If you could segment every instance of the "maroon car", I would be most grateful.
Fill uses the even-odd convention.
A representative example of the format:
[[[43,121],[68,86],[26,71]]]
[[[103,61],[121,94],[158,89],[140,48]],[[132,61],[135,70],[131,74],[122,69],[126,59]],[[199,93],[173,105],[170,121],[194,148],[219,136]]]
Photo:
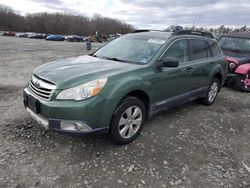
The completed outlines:
[[[249,92],[250,90],[250,33],[230,33],[226,35],[222,35],[219,39],[219,43],[221,47],[221,48],[226,56],[226,59],[228,63],[228,68],[229,72],[227,80],[227,83],[232,84],[234,88],[238,89],[242,91],[246,91]]]
[[[14,32],[8,31],[6,32],[5,32],[1,35],[6,36],[15,36],[17,34]]]

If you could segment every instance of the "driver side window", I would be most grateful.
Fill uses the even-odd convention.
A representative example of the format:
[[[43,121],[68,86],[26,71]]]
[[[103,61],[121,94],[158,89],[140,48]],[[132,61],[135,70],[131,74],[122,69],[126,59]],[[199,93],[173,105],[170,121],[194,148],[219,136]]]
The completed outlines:
[[[166,57],[170,57],[175,58],[179,60],[179,63],[183,63],[189,61],[189,54],[188,41],[185,39],[181,40],[179,40],[173,43],[168,49],[165,53],[164,55],[164,59]]]

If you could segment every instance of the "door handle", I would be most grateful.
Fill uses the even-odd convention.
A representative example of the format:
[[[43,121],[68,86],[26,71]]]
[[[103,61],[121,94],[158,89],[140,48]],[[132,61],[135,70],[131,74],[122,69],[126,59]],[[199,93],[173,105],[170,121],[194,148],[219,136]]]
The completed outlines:
[[[193,72],[193,68],[189,67],[187,68],[186,68],[185,72],[189,74]]]

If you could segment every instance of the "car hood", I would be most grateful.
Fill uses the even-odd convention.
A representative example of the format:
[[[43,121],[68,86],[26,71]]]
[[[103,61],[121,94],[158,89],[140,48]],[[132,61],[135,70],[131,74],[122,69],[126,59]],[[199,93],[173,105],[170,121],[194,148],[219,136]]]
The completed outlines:
[[[72,87],[84,83],[88,81],[94,80],[99,78],[108,77],[112,75],[131,70],[141,67],[141,65],[125,63],[98,58],[86,55],[84,56],[74,57],[48,63],[39,67],[34,71],[34,75],[42,79],[56,84],[58,89],[64,89]]]
[[[229,58],[235,59],[236,60],[238,65],[249,63],[250,63],[250,56],[242,57],[230,56],[226,56]]]

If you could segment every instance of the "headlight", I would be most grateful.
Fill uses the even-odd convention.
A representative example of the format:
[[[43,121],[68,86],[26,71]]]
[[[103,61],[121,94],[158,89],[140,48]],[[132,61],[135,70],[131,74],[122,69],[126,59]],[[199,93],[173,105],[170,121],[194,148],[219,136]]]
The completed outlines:
[[[234,63],[229,63],[229,67],[231,71],[232,70],[236,67],[236,64]]]
[[[81,100],[87,99],[91,97],[95,96],[99,93],[100,93],[106,83],[107,79],[108,78],[101,78],[103,79],[99,79],[85,83],[81,85],[68,89],[62,91],[57,95],[56,99],[69,99],[78,101]]]

